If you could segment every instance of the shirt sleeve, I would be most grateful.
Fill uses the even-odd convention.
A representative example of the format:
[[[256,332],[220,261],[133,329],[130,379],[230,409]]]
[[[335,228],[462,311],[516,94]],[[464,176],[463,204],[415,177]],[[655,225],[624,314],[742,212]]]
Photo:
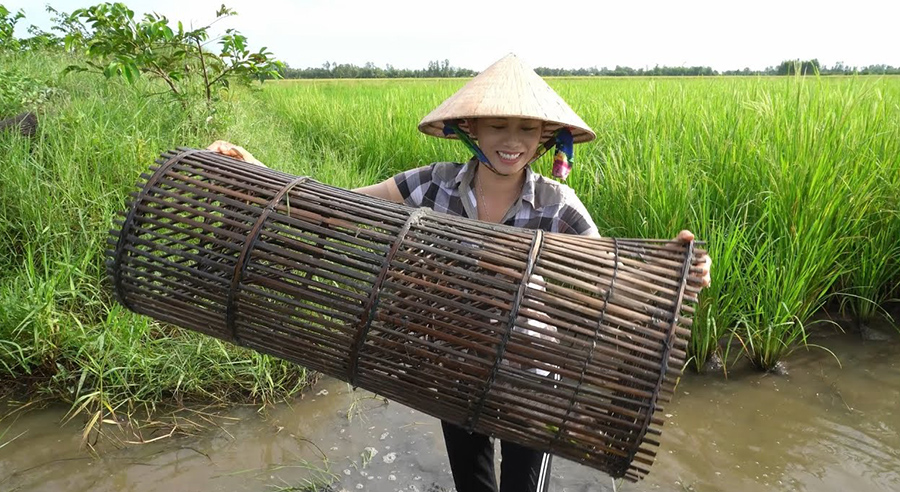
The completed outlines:
[[[559,231],[563,233],[590,236],[599,236],[599,232],[597,227],[585,206],[573,191],[569,190],[566,194],[565,206],[562,211],[560,219]]]
[[[428,189],[433,179],[434,168],[435,164],[429,165],[409,170],[396,174],[393,178],[400,192],[405,204],[414,207],[422,207],[426,190]]]

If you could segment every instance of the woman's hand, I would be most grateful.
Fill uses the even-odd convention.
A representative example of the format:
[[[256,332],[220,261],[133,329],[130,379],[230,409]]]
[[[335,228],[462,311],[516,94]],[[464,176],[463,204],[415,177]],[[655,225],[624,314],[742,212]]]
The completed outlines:
[[[710,273],[712,260],[705,252],[699,261],[693,265],[702,269],[699,273],[701,277],[701,287],[709,287],[711,283],[711,277]],[[678,233],[675,239],[684,243],[688,243],[694,240],[694,234],[688,230],[683,230]]]
[[[249,163],[259,165],[263,167],[267,167],[244,148],[223,140],[217,140],[208,146],[207,149],[208,150],[238,159],[243,160]]]

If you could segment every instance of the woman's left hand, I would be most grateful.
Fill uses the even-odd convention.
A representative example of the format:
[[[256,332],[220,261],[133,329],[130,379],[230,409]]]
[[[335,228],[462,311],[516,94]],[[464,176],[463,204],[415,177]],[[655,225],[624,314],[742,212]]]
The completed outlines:
[[[257,159],[248,151],[242,147],[223,140],[217,140],[209,145],[206,149],[214,152],[241,160],[243,160],[249,163],[259,165],[263,167],[268,167]]]
[[[711,283],[711,277],[710,273],[712,261],[708,254],[704,253],[698,262],[693,265],[702,269],[698,274],[701,278],[701,287],[709,287]],[[678,233],[675,239],[684,243],[688,243],[694,240],[695,236],[690,230],[683,230]]]

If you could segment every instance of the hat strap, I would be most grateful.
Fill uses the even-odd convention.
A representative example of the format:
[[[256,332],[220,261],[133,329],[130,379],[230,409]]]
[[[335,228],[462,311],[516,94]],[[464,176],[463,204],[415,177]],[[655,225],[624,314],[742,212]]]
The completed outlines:
[[[459,120],[452,120],[444,123],[443,134],[447,136],[454,133],[473,153],[476,158],[487,166],[492,171],[499,174],[482,151],[471,137],[465,132],[460,129],[459,124]]]

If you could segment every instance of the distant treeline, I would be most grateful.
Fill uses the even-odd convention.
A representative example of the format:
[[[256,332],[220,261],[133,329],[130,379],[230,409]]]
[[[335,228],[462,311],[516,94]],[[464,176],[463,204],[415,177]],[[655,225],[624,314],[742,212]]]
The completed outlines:
[[[426,69],[398,69],[389,64],[383,69],[370,62],[361,67],[353,64],[342,64],[327,62],[318,68],[297,69],[286,66],[282,72],[283,78],[302,78],[306,79],[329,78],[421,78],[472,77],[478,73],[472,70],[450,66],[449,60],[431,61]]]
[[[648,69],[617,66],[611,69],[605,67],[601,68],[560,69],[543,67],[539,67],[534,70],[542,76],[700,76],[723,75],[791,75],[799,74],[808,75],[818,74],[823,75],[876,74],[900,74],[900,68],[882,64],[859,67],[844,65],[841,61],[830,67],[824,66],[816,59],[803,61],[799,60],[786,60],[775,66],[770,66],[763,70],[752,70],[748,68],[733,70],[717,71],[705,66],[683,67],[676,67],[658,66]]]
[[[752,70],[748,68],[733,70],[717,71],[705,66],[681,67],[656,66],[652,68],[633,68],[619,65],[614,68],[596,67],[574,69],[539,67],[534,70],[541,76],[705,76],[724,75],[729,76],[752,75],[793,75],[797,74],[812,75],[817,73],[821,75],[878,74],[900,74],[900,67],[882,64],[860,67],[844,65],[841,61],[830,67],[820,64],[817,59],[803,61],[799,60],[787,60],[763,70]],[[281,74],[286,78],[314,79],[319,78],[417,78],[440,77],[472,77],[478,73],[475,71],[451,66],[449,60],[431,61],[426,69],[399,69],[389,65],[384,68],[377,67],[372,63],[367,63],[363,66],[326,62],[322,67],[301,69],[286,67]]]

